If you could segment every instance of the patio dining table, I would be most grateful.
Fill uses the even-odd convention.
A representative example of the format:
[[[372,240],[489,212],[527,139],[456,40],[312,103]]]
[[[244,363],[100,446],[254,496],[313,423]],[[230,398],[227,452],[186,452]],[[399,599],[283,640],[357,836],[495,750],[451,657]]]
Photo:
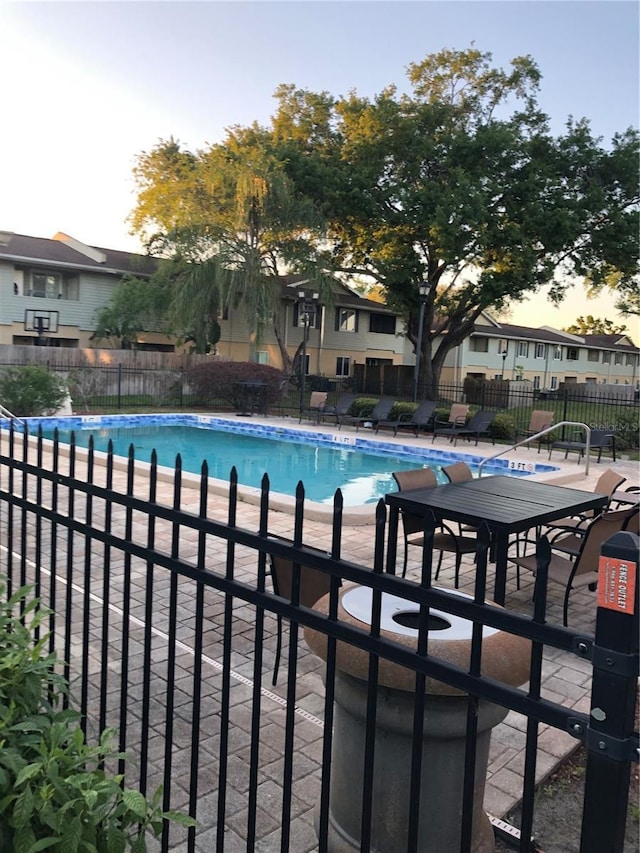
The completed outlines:
[[[467,481],[387,494],[384,501],[390,507],[386,571],[395,575],[396,566],[398,521],[400,511],[424,517],[431,511],[438,522],[444,520],[477,526],[486,521],[490,532],[495,562],[494,602],[503,605],[505,600],[509,537],[557,519],[591,510],[596,512],[606,506],[607,495],[513,477],[499,475],[479,478]]]

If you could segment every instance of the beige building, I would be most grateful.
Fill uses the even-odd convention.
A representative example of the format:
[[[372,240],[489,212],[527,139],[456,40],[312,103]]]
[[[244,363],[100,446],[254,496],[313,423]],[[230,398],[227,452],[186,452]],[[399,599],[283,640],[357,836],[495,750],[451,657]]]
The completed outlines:
[[[0,231],[0,344],[31,345],[40,339],[51,347],[102,348],[105,343],[92,341],[96,312],[108,303],[115,288],[125,275],[147,276],[155,269],[152,257],[88,246],[60,232],[50,240]],[[441,380],[461,382],[467,377],[530,380],[537,389],[556,389],[561,382],[637,385],[639,351],[627,335],[573,335],[546,327],[536,329],[500,323],[484,313],[471,336],[449,354]],[[300,350],[306,328],[306,372],[339,379],[353,375],[355,365],[415,365],[414,349],[406,338],[404,320],[380,303],[361,297],[346,286],[338,286],[332,305],[320,305],[307,284],[291,276],[282,279],[282,303],[279,326],[282,343],[292,359]],[[226,311],[220,319],[221,335],[216,354],[232,360],[252,360],[282,368],[281,350],[273,328],[268,328],[260,341],[252,337],[242,309]],[[136,349],[174,351],[176,345],[160,334],[151,332],[138,335]]]

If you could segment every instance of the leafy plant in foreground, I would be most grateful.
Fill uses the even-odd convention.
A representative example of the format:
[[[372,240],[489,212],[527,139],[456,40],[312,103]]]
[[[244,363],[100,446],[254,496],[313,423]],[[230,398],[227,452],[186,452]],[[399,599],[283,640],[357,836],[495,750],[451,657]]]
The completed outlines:
[[[160,811],[161,789],[157,789],[150,803],[139,791],[122,787],[123,776],[109,774],[104,768],[105,764],[123,756],[112,749],[113,730],[104,730],[97,746],[88,745],[79,723],[80,715],[74,710],[61,707],[69,688],[59,672],[60,662],[55,655],[44,652],[48,637],[38,635],[44,619],[48,614],[36,599],[28,600],[30,587],[23,587],[0,607],[0,850],[16,853],[36,853],[47,850],[57,853],[117,853],[128,850],[138,853],[146,852],[146,833],[160,834],[164,817],[192,826],[193,820],[183,815]]]

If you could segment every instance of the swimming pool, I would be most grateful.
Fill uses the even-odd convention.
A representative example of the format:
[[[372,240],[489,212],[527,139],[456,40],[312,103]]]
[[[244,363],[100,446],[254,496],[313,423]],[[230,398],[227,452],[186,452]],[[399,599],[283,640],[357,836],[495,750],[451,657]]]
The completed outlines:
[[[241,421],[222,417],[181,414],[177,415],[77,416],[62,418],[31,418],[26,420],[32,433],[42,424],[44,438],[52,438],[56,428],[61,442],[66,443],[74,431],[76,446],[86,447],[92,435],[96,451],[106,451],[109,439],[113,440],[114,454],[126,457],[132,443],[136,460],[148,462],[155,448],[160,466],[174,467],[176,455],[180,452],[183,470],[200,474],[203,459],[207,460],[210,476],[227,482],[232,465],[237,467],[239,484],[259,489],[264,473],[269,474],[271,492],[293,495],[300,479],[304,483],[306,499],[330,505],[337,487],[342,490],[345,506],[352,507],[375,502],[386,493],[397,490],[390,472],[428,466],[434,468],[442,480],[441,466],[463,459],[473,467],[478,465],[483,457],[459,452],[435,450],[427,446],[401,445],[363,438],[358,434],[337,433],[333,431],[305,431],[262,423]],[[557,467],[537,462],[526,463],[522,470],[513,470],[513,463],[499,459],[484,468],[485,473],[509,473],[517,476],[556,471]]]

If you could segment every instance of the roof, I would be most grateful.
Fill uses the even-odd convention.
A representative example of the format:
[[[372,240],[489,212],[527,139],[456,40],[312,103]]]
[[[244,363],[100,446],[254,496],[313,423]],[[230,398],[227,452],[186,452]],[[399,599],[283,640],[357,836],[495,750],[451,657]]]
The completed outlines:
[[[14,233],[2,232],[0,236],[0,259],[12,260],[17,263],[30,263],[39,262],[53,266],[110,272],[119,274],[150,275],[156,267],[156,261],[150,256],[85,245],[60,232],[50,239],[34,237]]]
[[[544,326],[537,328],[502,323],[495,327],[484,325],[475,325],[473,334],[505,339],[528,340],[546,343],[582,346],[594,349],[619,350],[633,352],[637,352],[638,348],[630,342],[629,334],[601,335],[578,335]]]

